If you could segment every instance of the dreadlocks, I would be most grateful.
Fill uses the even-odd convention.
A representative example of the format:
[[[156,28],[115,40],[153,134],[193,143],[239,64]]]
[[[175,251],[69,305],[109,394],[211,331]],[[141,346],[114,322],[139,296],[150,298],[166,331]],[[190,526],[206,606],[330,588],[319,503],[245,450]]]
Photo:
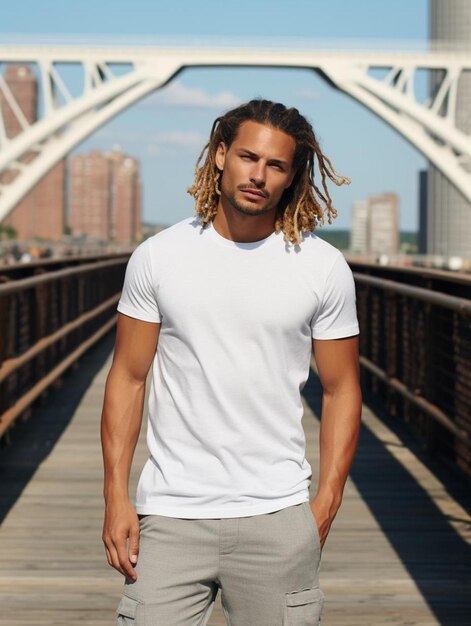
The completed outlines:
[[[222,141],[229,148],[234,140],[241,124],[246,121],[252,121],[267,125],[284,132],[294,138],[296,145],[293,161],[293,167],[296,172],[292,184],[283,194],[278,205],[275,223],[275,232],[284,231],[284,240],[297,244],[301,242],[303,232],[315,230],[319,223],[324,224],[324,208],[327,212],[329,225],[337,215],[327,187],[327,177],[337,186],[351,183],[350,179],[337,173],[334,169],[330,160],[322,153],[311,125],[299,112],[296,108],[287,108],[283,104],[261,99],[255,99],[230,111],[216,119],[211,130],[209,141],[203,149],[196,162],[194,184],[187,190],[196,200],[196,214],[202,216],[200,221],[203,226],[215,217],[220,196],[219,181],[221,174],[215,163],[215,157],[218,146]],[[317,161],[322,183],[322,192],[316,183],[314,177],[315,156]],[[207,154],[204,164],[200,164],[207,149]]]

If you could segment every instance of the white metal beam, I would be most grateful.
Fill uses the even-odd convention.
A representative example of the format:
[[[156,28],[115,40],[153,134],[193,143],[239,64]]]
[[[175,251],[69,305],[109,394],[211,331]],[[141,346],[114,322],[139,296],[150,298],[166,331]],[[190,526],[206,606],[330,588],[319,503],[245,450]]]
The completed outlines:
[[[48,47],[0,47],[0,62],[37,63],[41,72],[45,110],[42,118],[30,127],[4,78],[0,76],[0,89],[23,129],[14,139],[7,139],[2,117],[0,120],[0,172],[15,168],[21,162],[20,172],[13,182],[1,187],[0,220],[4,218],[29,190],[61,159],[80,142],[115,115],[152,91],[164,85],[182,68],[190,66],[234,66],[303,67],[317,69],[340,90],[356,99],[389,124],[427,157],[467,199],[471,202],[471,175],[464,167],[471,159],[471,139],[455,126],[455,116],[457,84],[462,71],[471,69],[471,55],[465,51],[415,52],[304,50],[266,50],[220,48],[210,49],[172,48]],[[414,72],[420,68],[445,70],[443,80],[432,102],[420,103],[416,101],[413,86]],[[73,98],[56,68],[57,64],[81,63],[84,73],[84,90],[81,96]],[[125,76],[115,76],[112,71],[113,63],[126,63],[133,69]],[[372,68],[390,69],[384,79],[375,79],[367,73]],[[22,163],[21,158],[32,149],[39,154],[31,163]],[[59,107],[56,98],[60,92],[65,103]]]
[[[116,115],[153,91],[161,85],[161,79],[153,78],[139,83],[126,91],[96,112],[86,114],[84,118],[64,135],[58,138],[54,137],[40,156],[27,165],[27,175],[21,173],[12,184],[5,186],[0,197],[0,221],[5,218],[12,209],[64,156],[98,128],[103,125]]]

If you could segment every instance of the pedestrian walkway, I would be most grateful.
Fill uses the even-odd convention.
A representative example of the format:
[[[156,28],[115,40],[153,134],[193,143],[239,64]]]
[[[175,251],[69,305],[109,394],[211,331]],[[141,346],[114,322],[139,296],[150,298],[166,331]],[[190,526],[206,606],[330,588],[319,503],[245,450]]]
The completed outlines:
[[[122,589],[122,576],[107,565],[101,537],[103,513],[102,466],[99,430],[104,386],[111,362],[113,333],[88,352],[77,369],[65,377],[63,388],[55,390],[28,422],[15,428],[13,444],[0,450],[0,512],[4,518],[0,533],[0,626],[114,626],[116,608]],[[401,426],[364,400],[363,427],[358,452],[345,492],[344,500],[322,554],[321,586],[327,598],[322,623],[329,626],[434,626],[470,626],[471,617],[469,484],[425,458]],[[314,370],[305,389],[303,421],[307,440],[307,455],[316,477],[318,462],[318,436],[321,388]],[[132,475],[131,494],[146,456],[145,431],[142,427]],[[208,626],[225,625],[219,596]]]

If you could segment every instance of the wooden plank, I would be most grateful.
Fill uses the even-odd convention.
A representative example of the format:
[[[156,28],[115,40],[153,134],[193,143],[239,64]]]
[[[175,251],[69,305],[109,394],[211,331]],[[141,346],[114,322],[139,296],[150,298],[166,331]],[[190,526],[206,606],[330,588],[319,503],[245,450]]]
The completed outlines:
[[[469,626],[470,592],[467,553],[471,539],[467,489],[459,480],[443,480],[404,433],[399,433],[364,404],[362,435],[358,454],[346,487],[344,499],[323,552],[321,572],[321,586],[326,596],[323,623],[333,626],[372,626],[393,625],[432,626],[438,624]],[[115,611],[122,588],[122,577],[107,565],[101,540],[103,514],[101,449],[99,439],[99,424],[104,385],[111,361],[109,356],[79,401],[70,422],[49,454],[39,466],[4,520],[0,533],[0,626],[112,626],[115,621]],[[313,373],[305,390],[303,423],[306,435],[308,459],[316,477],[318,464],[318,421],[316,411],[320,405],[320,386]],[[54,415],[68,410],[67,394],[72,395],[74,381],[102,350],[110,347],[109,339],[90,351],[63,390],[57,391],[37,413],[43,413],[45,425],[54,426]],[[30,462],[26,453],[14,457],[9,453],[0,464],[0,470],[13,480],[1,481],[0,504],[5,503],[21,488],[21,479]],[[136,453],[131,482],[132,492],[147,455],[143,427]],[[219,594],[208,626],[225,625]]]

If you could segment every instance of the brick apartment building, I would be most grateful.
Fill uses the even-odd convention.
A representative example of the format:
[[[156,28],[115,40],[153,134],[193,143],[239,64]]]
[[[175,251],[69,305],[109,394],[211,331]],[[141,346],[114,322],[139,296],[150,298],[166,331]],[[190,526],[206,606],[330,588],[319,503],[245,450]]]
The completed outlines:
[[[69,200],[70,212],[68,218],[71,234],[77,236],[84,236],[98,240],[129,243],[141,240],[141,185],[138,160],[126,155],[119,148],[109,152],[102,152],[93,150],[87,154],[77,154],[69,158],[69,184],[70,196]]]
[[[16,231],[18,239],[24,240],[36,237],[52,240],[59,240],[63,239],[64,221],[64,210],[65,196],[64,192],[65,174],[65,163],[63,159],[27,194],[2,222],[2,226],[10,226]],[[8,65],[4,74],[5,82],[22,113],[27,123],[32,124],[37,120],[38,110],[38,82],[31,68],[23,65]],[[6,134],[8,138],[13,138],[22,131],[22,127],[4,94],[0,91],[0,102]],[[0,175],[0,182],[9,183],[16,174],[10,170]],[[32,152],[21,159],[25,163],[29,162],[35,157]]]

